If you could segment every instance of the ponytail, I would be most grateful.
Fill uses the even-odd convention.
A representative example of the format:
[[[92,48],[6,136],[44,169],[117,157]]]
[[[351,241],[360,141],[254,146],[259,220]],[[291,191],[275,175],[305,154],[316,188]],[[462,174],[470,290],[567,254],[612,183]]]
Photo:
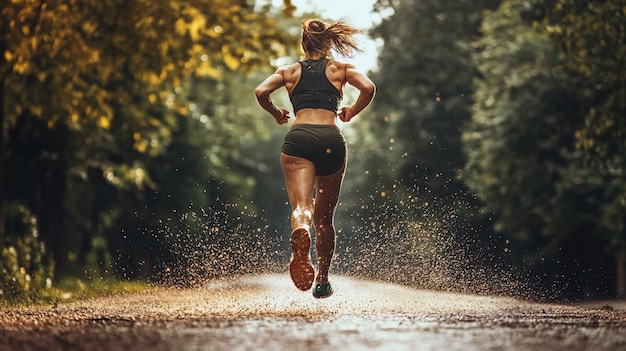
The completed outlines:
[[[310,52],[318,52],[327,55],[332,50],[345,57],[352,57],[355,52],[363,52],[358,46],[358,42],[353,36],[361,31],[348,25],[343,22],[339,22],[329,25],[317,19],[307,19],[302,22],[302,41],[305,51]]]

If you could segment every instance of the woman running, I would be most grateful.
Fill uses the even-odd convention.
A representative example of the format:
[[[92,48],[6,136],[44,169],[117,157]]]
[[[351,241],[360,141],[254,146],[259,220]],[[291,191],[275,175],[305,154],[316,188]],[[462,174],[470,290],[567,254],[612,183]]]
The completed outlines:
[[[361,52],[353,36],[361,31],[341,22],[329,24],[317,19],[307,19],[302,22],[302,46],[304,58],[296,63],[280,68],[261,83],[254,91],[259,105],[272,115],[279,124],[286,124],[290,117],[288,110],[275,106],[269,95],[283,86],[287,89],[296,116],[285,138],[280,157],[281,164],[285,177],[287,194],[292,208],[291,219],[292,230],[290,240],[293,252],[289,267],[291,278],[298,289],[306,291],[315,283],[312,293],[315,298],[330,297],[334,293],[328,277],[335,246],[334,216],[346,167],[347,157],[345,140],[337,124],[337,117],[344,122],[348,122],[370,104],[375,94],[375,85],[368,77],[356,70],[353,65],[334,61],[331,50],[345,57],[352,57],[354,52]],[[353,105],[339,108],[346,82],[359,90],[359,94]],[[312,221],[315,228],[315,247],[318,265],[317,276],[310,258],[310,231]]]

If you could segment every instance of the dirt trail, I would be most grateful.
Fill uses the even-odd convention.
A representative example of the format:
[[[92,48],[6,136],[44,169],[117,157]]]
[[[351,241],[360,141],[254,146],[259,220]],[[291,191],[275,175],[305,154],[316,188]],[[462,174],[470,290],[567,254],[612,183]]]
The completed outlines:
[[[0,350],[256,350],[531,350],[626,350],[626,304],[612,303],[611,308],[600,302],[581,306],[534,304],[511,298],[473,296],[460,294],[416,290],[397,285],[339,277],[333,280],[336,292],[330,299],[314,300],[309,292],[300,292],[293,287],[287,275],[265,275],[212,282],[202,289],[172,290],[160,289],[148,292],[109,297],[56,306],[20,309],[3,312],[0,318]]]

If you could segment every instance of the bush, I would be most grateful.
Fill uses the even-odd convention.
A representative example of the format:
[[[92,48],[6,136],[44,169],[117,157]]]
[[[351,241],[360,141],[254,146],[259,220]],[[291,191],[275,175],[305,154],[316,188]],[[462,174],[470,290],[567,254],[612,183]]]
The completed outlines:
[[[47,257],[44,243],[39,240],[37,230],[36,219],[25,206],[18,205],[11,205],[6,207],[5,236],[3,242],[0,260],[0,300],[11,302],[31,302],[37,300],[43,291],[51,287],[53,275],[53,265],[51,260]]]

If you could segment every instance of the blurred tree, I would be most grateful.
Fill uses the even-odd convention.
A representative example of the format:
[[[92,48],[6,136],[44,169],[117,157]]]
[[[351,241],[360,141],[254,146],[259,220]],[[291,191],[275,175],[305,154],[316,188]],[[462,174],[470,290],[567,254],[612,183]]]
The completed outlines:
[[[601,228],[611,240],[612,251],[615,252],[617,264],[617,290],[619,296],[626,296],[626,182],[624,181],[626,160],[626,121],[624,117],[626,110],[626,78],[623,73],[626,68],[626,27],[624,19],[626,15],[626,1],[570,1],[552,0],[544,2],[533,1],[534,19],[537,25],[547,31],[557,47],[565,67],[575,78],[582,89],[579,98],[581,112],[585,117],[585,122],[576,132],[577,147],[585,152],[585,157],[589,164],[609,182],[601,208]]]
[[[437,244],[445,252],[446,243],[455,242],[455,249],[467,251],[465,256],[480,261],[479,256],[490,256],[497,243],[496,239],[489,237],[487,219],[471,220],[478,203],[456,174],[465,162],[461,147],[461,130],[470,118],[473,99],[472,80],[477,74],[470,56],[475,50],[473,44],[480,36],[479,27],[485,10],[495,8],[500,1],[496,0],[443,2],[439,1],[379,0],[375,7],[382,13],[393,13],[372,30],[371,36],[384,42],[379,54],[379,71],[372,74],[372,79],[377,85],[377,94],[370,112],[349,127],[358,135],[358,143],[351,147],[349,175],[351,181],[346,183],[346,202],[355,206],[345,209],[345,216],[351,216],[358,227],[365,227],[364,238],[385,245],[400,241],[408,246],[417,239],[440,240]],[[447,273],[459,276],[468,272],[469,261],[449,253],[439,256],[443,265],[449,265]],[[429,255],[404,246],[394,257],[412,256],[415,262],[409,264],[419,265],[419,255]],[[425,276],[407,271],[405,279],[415,279],[417,284],[427,284]],[[462,278],[458,277],[457,283],[437,288],[463,288],[473,284],[462,284]],[[388,238],[402,231],[413,238]],[[442,252],[432,251],[431,260]],[[433,265],[430,269],[434,271],[444,271]],[[414,228],[423,228],[419,233]]]
[[[18,0],[0,5],[0,123],[9,140],[0,140],[0,174],[3,185],[0,195],[3,203],[12,202],[25,204],[37,219],[40,236],[52,253],[61,270],[69,262],[78,262],[93,245],[101,245],[102,235],[127,208],[120,201],[131,196],[139,200],[146,189],[157,189],[155,169],[176,138],[181,137],[180,116],[188,116],[190,104],[171,96],[190,76],[209,76],[217,83],[224,78],[223,71],[249,71],[268,66],[270,62],[286,52],[289,36],[277,28],[276,20],[256,11],[254,2],[244,0],[94,1],[73,0],[68,2],[52,1]],[[135,227],[118,236],[140,236]],[[285,1],[286,12],[292,11],[291,1]],[[115,252],[103,252],[99,256],[116,256]],[[12,238],[2,233],[5,244]],[[6,173],[4,164],[11,167]]]
[[[229,72],[226,79],[218,81],[207,77],[190,79],[182,88],[175,99],[191,102],[189,115],[180,117],[178,136],[152,172],[159,189],[148,189],[147,202],[151,204],[150,208],[161,210],[156,214],[146,214],[143,226],[151,226],[147,231],[167,242],[169,260],[162,260],[167,267],[167,280],[190,276],[196,281],[226,273],[247,273],[261,269],[272,269],[268,265],[275,257],[277,236],[275,235],[277,224],[287,220],[288,207],[273,206],[284,195],[281,169],[278,164],[278,138],[272,136],[276,126],[274,120],[259,109],[252,92],[262,77],[244,75],[240,72]],[[154,219],[161,219],[166,225],[166,230],[154,223]]]
[[[626,151],[626,122],[623,117],[626,101],[626,77],[621,73],[626,67],[626,26],[623,21],[626,14],[626,1],[575,1],[552,0],[548,1],[532,1],[535,24],[547,32],[555,44],[566,69],[580,78],[586,80],[586,99],[582,105],[585,116],[585,123],[576,135],[578,146],[586,151],[587,156],[607,169],[623,168]]]
[[[596,173],[604,179],[605,193],[599,205],[602,215],[600,219],[601,229],[611,241],[611,251],[615,253],[617,264],[617,288],[619,296],[626,296],[626,183],[624,179],[626,172],[626,118],[626,78],[623,73],[626,69],[626,27],[624,19],[626,15],[626,1],[573,1],[552,0],[548,1],[532,1],[532,11],[530,17],[537,27],[547,32],[557,49],[565,69],[579,87],[578,102],[580,114],[584,116],[584,122],[575,133],[577,147],[584,152],[584,156],[591,173]]]
[[[531,9],[530,2],[506,1],[484,20],[482,27],[485,36],[479,41],[480,53],[474,57],[483,78],[477,81],[475,112],[464,133],[464,146],[468,159],[463,174],[465,182],[479,195],[487,212],[496,214],[495,229],[506,236],[515,257],[555,295],[545,297],[574,298],[606,296],[610,291],[611,258],[606,251],[607,241],[600,235],[597,225],[601,214],[600,209],[607,184],[606,177],[583,166],[584,155],[576,149],[575,134],[585,123],[581,110],[580,96],[587,92],[586,83],[568,72],[547,32],[533,27],[524,19]]]
[[[465,193],[464,185],[457,180],[456,173],[459,166],[463,164],[463,157],[460,151],[460,130],[471,114],[472,98],[472,79],[475,74],[470,55],[474,50],[471,45],[479,36],[478,28],[482,19],[482,12],[497,5],[500,1],[488,0],[478,2],[460,1],[451,4],[433,1],[406,1],[380,1],[377,6],[388,6],[393,8],[395,14],[384,20],[372,33],[373,37],[384,39],[384,48],[381,52],[379,61],[381,70],[373,76],[380,87],[374,108],[378,113],[373,130],[387,130],[390,134],[382,138],[384,150],[392,149],[389,155],[392,160],[401,160],[387,169],[393,172],[393,178],[418,195],[422,204],[447,207],[449,203]]]

